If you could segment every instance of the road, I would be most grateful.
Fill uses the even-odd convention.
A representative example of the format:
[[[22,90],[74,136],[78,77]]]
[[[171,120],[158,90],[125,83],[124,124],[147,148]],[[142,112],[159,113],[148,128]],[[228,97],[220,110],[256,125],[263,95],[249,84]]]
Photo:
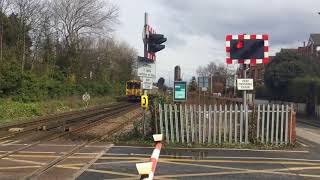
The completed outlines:
[[[224,179],[228,180],[251,179],[316,179],[320,178],[320,141],[320,132],[318,127],[298,123],[297,133],[298,137],[298,142],[301,146],[294,150],[251,150],[229,149],[205,149],[166,149],[162,150],[159,163],[157,169],[155,179]],[[78,180],[93,179],[138,179],[135,167],[135,163],[148,161],[153,148],[138,147],[114,146],[100,158],[79,177]]]
[[[190,149],[179,148],[173,149],[164,148],[161,152],[159,163],[155,175],[155,179],[224,179],[228,180],[251,179],[316,179],[320,178],[320,128],[311,125],[298,123],[297,134],[300,147],[292,150],[263,150],[206,148]],[[68,157],[39,177],[42,179],[76,179],[80,180],[125,179],[138,179],[137,171],[135,167],[136,163],[149,161],[150,156],[154,147],[118,146],[105,142],[99,142],[88,146]],[[18,179],[27,175],[44,165],[45,163],[53,161],[69,151],[75,146],[82,143],[78,142],[56,140],[45,144],[39,144],[38,146],[4,158],[0,162],[0,179]],[[3,142],[0,146],[0,155],[7,153],[14,149],[28,145],[15,142]]]

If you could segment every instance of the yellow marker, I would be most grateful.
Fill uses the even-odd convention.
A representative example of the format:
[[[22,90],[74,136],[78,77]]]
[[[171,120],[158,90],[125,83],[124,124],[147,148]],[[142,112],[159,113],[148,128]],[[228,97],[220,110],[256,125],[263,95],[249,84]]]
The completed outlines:
[[[141,107],[144,108],[148,108],[148,96],[146,95],[142,95],[141,98]]]

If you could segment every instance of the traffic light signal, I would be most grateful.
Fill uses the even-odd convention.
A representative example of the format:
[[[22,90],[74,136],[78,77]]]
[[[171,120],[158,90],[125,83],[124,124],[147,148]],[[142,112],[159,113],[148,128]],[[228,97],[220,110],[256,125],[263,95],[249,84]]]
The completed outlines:
[[[161,44],[167,41],[167,37],[166,39],[163,34],[149,34],[149,37],[147,42],[148,46],[147,52],[148,51],[150,53],[155,53],[160,51],[164,49],[165,47],[166,46]]]

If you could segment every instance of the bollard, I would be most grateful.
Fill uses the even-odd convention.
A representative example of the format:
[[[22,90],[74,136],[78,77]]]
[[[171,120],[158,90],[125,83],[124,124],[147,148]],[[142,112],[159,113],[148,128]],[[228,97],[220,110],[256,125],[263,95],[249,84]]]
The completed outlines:
[[[157,164],[159,158],[162,145],[161,140],[162,142],[163,136],[162,134],[157,134],[153,135],[154,142],[156,143],[155,148],[151,156],[150,162],[144,163],[140,163],[136,164],[136,167],[138,171],[139,175],[141,175],[141,177],[140,179],[148,180],[152,180],[154,176]]]

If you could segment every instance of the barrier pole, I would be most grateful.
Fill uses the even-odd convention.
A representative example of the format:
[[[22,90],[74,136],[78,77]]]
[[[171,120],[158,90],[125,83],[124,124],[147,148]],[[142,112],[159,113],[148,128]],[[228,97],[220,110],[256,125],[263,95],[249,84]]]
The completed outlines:
[[[136,164],[137,169],[142,178],[139,179],[148,180],[153,180],[156,169],[157,163],[160,155],[161,147],[162,149],[162,144],[161,142],[163,138],[163,135],[161,134],[154,134],[153,137],[156,144],[155,145],[155,149],[154,149],[150,159],[151,162],[144,163],[140,163]]]

